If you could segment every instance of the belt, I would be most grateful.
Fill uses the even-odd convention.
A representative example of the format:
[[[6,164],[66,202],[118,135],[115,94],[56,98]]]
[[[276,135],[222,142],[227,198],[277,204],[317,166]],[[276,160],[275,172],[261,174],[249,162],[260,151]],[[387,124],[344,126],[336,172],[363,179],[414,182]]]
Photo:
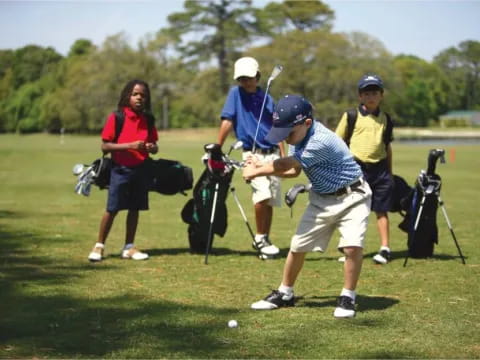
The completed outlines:
[[[264,154],[264,155],[276,153],[278,149],[278,147],[273,147],[271,148],[266,149],[260,148],[256,148],[254,153],[257,153]],[[252,151],[252,149],[242,149],[245,151]]]
[[[364,181],[363,179],[359,179],[353,183],[337,190],[335,192],[323,194],[321,195],[331,195],[340,196],[351,193],[357,191],[355,192],[366,193],[359,187],[361,187]]]

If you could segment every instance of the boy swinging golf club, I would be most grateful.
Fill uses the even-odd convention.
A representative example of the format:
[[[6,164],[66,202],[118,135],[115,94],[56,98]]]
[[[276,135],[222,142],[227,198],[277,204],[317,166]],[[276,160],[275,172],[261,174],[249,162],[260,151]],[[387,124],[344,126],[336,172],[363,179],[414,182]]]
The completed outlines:
[[[258,176],[273,175],[284,177],[297,177],[303,168],[312,185],[309,194],[309,204],[291,241],[290,250],[285,263],[282,281],[279,288],[263,299],[252,304],[250,308],[260,310],[270,310],[285,306],[294,306],[294,297],[293,286],[302,267],[307,252],[316,250],[325,251],[335,228],[341,233],[338,248],[346,257],[344,268],[344,284],[333,316],[340,318],[355,316],[355,292],[362,265],[364,240],[370,211],[371,191],[367,183],[363,181],[361,169],[353,158],[344,142],[335,134],[318,122],[314,121],[311,104],[301,96],[293,95],[285,95],[277,104],[273,117],[273,126],[267,136],[268,140],[275,143],[285,140],[290,146],[289,156],[269,163],[259,163],[253,156],[248,159],[242,174],[245,180],[251,180]]]

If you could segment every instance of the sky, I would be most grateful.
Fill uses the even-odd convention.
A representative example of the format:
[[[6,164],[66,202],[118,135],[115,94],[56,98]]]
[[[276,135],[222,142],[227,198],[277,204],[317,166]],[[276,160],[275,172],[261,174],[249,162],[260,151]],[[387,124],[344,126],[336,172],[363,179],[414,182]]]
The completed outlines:
[[[146,34],[152,34],[162,27],[166,27],[168,14],[183,11],[183,0],[135,0],[123,1],[115,0],[51,1],[14,1],[0,0],[0,28],[2,35],[0,39],[0,49],[16,49],[29,44],[54,47],[61,55],[67,55],[72,44],[79,38],[85,38],[100,46],[108,36],[123,32],[134,47]],[[415,0],[378,0],[374,1],[356,0],[324,0],[335,11],[334,32],[361,31],[380,40],[389,52],[394,55],[403,54],[415,55],[430,62],[441,51],[453,46],[457,46],[461,41],[470,40],[480,41],[480,0]],[[254,5],[261,7],[272,0],[254,0]]]

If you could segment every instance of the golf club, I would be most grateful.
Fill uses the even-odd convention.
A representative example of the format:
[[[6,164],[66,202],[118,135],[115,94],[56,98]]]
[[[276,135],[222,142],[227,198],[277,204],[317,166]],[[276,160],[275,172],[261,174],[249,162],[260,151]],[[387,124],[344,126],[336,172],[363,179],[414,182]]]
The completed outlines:
[[[230,190],[238,207],[246,225],[253,241],[255,241],[255,235],[249,223],[245,213],[241,204],[236,194],[235,189],[233,186]],[[265,260],[269,258],[267,255],[261,253],[260,250],[257,250],[258,256],[260,259]]]
[[[228,150],[227,156],[229,156],[232,151],[233,150],[237,150],[241,148],[242,148],[243,144],[244,143],[240,140],[237,140],[237,141],[233,143],[230,147],[229,152]]]
[[[80,175],[83,171],[85,167],[85,165],[81,164],[75,164],[72,170],[73,174],[74,175],[76,176]]]
[[[267,82],[267,85],[261,109],[259,118],[258,120],[252,148],[252,153],[255,153],[256,145],[256,141],[259,129],[260,124],[265,106],[267,97],[271,83],[282,71],[283,70],[283,66],[279,65],[275,65],[275,66]]]
[[[210,224],[208,233],[206,249],[204,263],[206,266],[208,263],[208,258],[210,247],[212,243],[213,236],[213,226],[215,215],[216,206],[218,194],[219,187],[219,183],[218,181],[215,185],[215,189],[213,201],[211,214],[210,219]]]
[[[73,169],[73,173],[78,176],[78,181],[75,187],[75,192],[80,195],[89,196],[91,187],[95,173],[92,166],[88,166],[81,164],[76,164]]]

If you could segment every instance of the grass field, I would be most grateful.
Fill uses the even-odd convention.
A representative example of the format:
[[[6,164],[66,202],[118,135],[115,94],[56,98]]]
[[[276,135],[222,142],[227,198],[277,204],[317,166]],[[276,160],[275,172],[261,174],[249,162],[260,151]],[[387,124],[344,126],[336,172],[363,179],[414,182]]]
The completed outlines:
[[[397,228],[400,218],[399,214],[391,214],[391,234],[395,260],[386,266],[374,265],[371,258],[378,249],[378,237],[372,215],[367,236],[366,256],[358,290],[358,311],[355,319],[337,320],[333,318],[334,301],[342,286],[342,265],[337,262],[336,235],[326,254],[310,253],[296,286],[296,294],[302,296],[296,307],[269,312],[255,312],[249,309],[250,303],[263,297],[279,284],[289,241],[306,202],[306,195],[299,196],[291,217],[287,206],[275,211],[272,238],[282,250],[282,258],[263,262],[256,258],[244,223],[233,199],[228,197],[229,227],[225,238],[214,238],[214,252],[205,266],[203,256],[189,254],[186,226],[179,214],[188,197],[150,194],[150,211],[141,215],[136,244],[152,256],[147,262],[122,261],[118,255],[123,244],[125,213],[119,215],[106,246],[106,260],[98,264],[88,263],[87,256],[96,239],[100,219],[105,205],[106,193],[94,187],[89,198],[73,193],[76,180],[71,171],[74,163],[91,161],[100,155],[98,137],[66,136],[62,145],[58,136],[44,135],[0,135],[0,358],[480,358],[480,271],[479,222],[480,146],[460,145],[447,147],[447,164],[438,164],[437,169],[443,180],[442,197],[467,264],[462,264],[442,213],[438,211],[439,243],[432,259],[412,259],[403,267],[406,250],[406,235]],[[216,138],[213,130],[160,133],[159,156],[179,160],[192,167],[196,176],[202,172],[202,145]],[[394,143],[394,170],[412,185],[421,168],[425,169],[430,146],[414,146]],[[233,184],[253,226],[249,188],[236,173]],[[297,182],[305,181],[304,177],[283,182],[284,191]],[[227,327],[228,319],[236,319],[240,326],[234,330]]]

